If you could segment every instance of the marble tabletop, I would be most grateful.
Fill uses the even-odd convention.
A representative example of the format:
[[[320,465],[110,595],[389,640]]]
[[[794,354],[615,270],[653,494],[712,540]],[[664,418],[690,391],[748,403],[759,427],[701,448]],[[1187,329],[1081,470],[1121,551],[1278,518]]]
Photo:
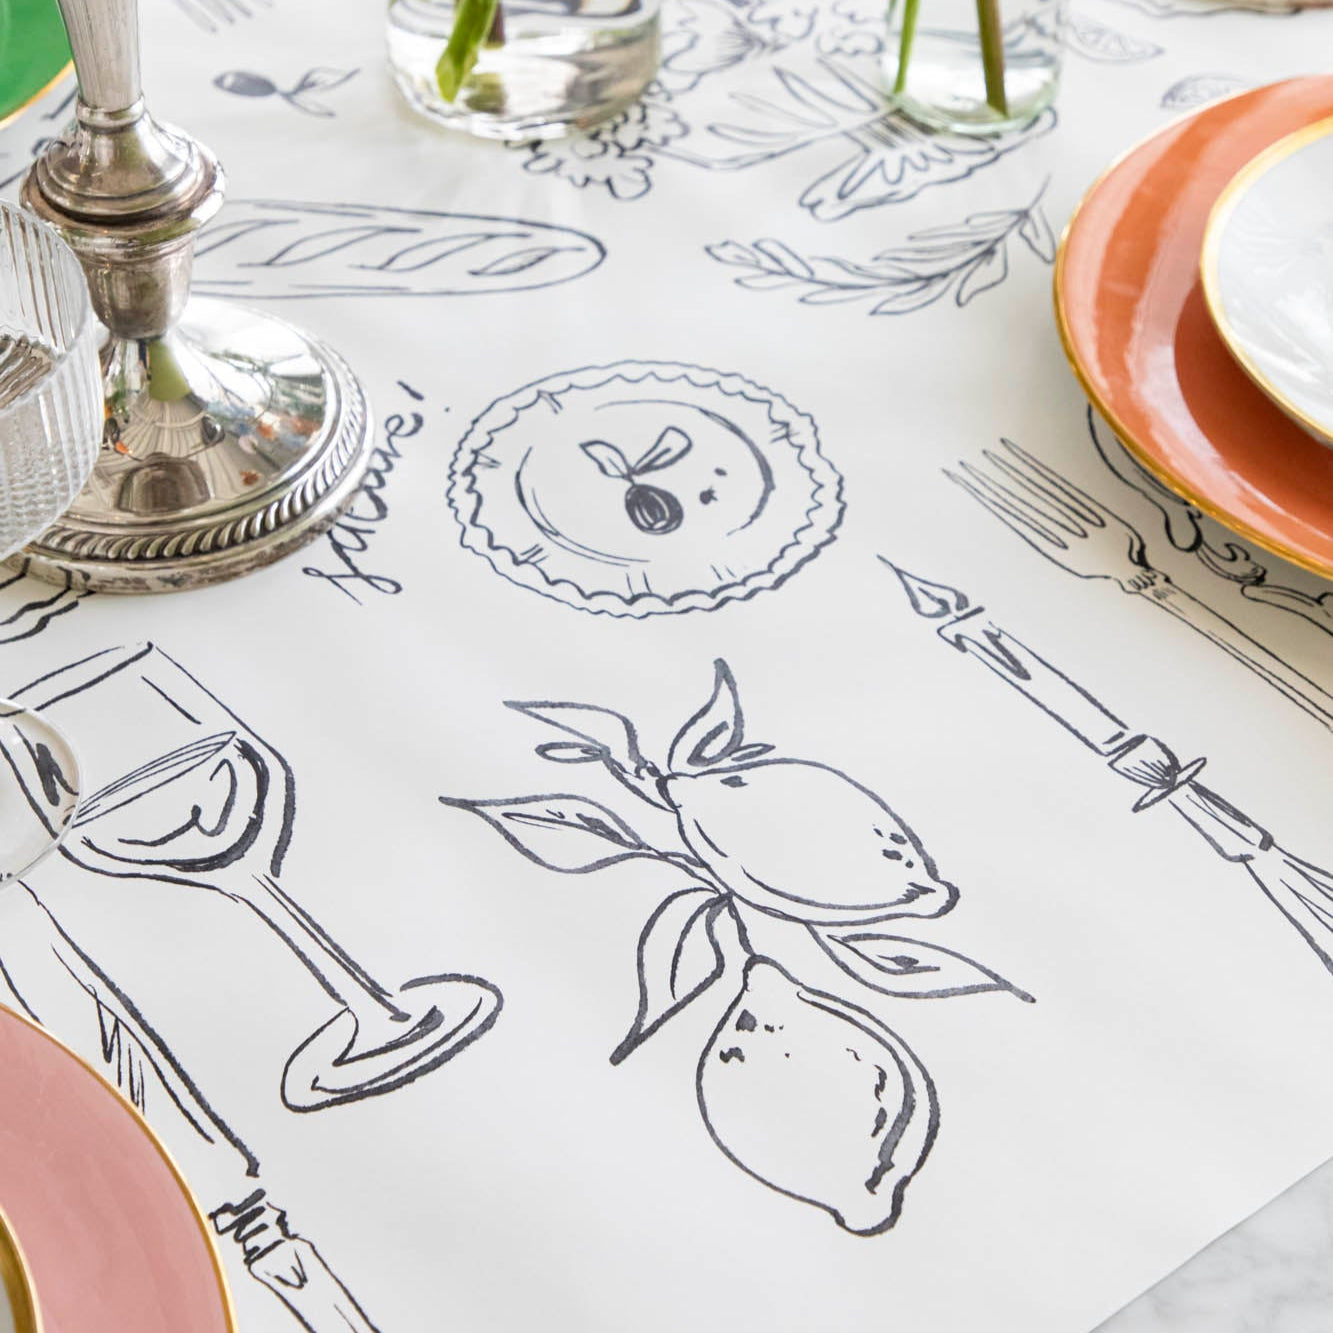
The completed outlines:
[[[1333,1160],[1305,1177],[1253,1216],[1245,1220],[1100,1326],[1097,1333],[1326,1333],[1333,1325]]]

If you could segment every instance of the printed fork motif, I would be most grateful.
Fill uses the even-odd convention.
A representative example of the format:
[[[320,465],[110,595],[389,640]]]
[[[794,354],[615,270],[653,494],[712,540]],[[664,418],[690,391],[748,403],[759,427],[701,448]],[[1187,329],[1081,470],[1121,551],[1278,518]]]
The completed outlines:
[[[945,468],[945,475],[1048,560],[1080,578],[1112,580],[1126,593],[1143,597],[1191,627],[1257,675],[1329,730],[1333,730],[1333,697],[1311,679],[1281,659],[1214,610],[1177,587],[1168,576],[1149,564],[1144,540],[1132,525],[1013,441],[1001,439],[1002,450],[982,450],[987,468],[962,460],[957,472]]]

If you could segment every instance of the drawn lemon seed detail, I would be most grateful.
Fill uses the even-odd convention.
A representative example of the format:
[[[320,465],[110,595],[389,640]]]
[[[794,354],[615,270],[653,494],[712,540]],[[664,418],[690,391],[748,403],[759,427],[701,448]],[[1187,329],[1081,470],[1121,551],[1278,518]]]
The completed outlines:
[[[700,1109],[712,1137],[724,1153],[743,1170],[779,1192],[827,1210],[846,1230],[863,1235],[881,1234],[896,1222],[907,1186],[928,1155],[938,1127],[938,1106],[929,1075],[908,1047],[874,1016],[837,998],[803,986],[773,961],[757,956],[746,965],[743,988],[714,1033],[700,1060],[697,1086]]]

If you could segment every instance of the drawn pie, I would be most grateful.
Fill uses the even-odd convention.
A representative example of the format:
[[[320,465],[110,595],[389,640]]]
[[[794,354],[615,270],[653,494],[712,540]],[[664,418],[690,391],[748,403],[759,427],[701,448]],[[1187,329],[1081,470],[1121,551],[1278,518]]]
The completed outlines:
[[[711,608],[780,585],[832,539],[842,515],[841,477],[822,455],[814,422],[780,396],[738,375],[679,364],[628,361],[559,374],[517,390],[487,407],[464,436],[454,460],[449,500],[462,526],[462,541],[508,580],[583,609],[626,617]]]

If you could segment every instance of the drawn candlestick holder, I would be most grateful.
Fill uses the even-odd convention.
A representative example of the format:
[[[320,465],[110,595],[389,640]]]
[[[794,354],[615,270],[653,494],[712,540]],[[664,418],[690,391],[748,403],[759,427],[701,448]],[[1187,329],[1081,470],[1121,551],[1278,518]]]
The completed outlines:
[[[66,514],[26,550],[30,571],[41,577],[114,592],[167,591],[230,578],[277,559],[323,532],[350,502],[365,470],[372,434],[364,393],[348,366],[331,348],[282,321],[230,302],[188,297],[195,235],[221,205],[225,178],[213,154],[181,132],[158,124],[146,110],[140,87],[137,0],[59,0],[79,81],[75,123],[35,162],[22,187],[23,204],[58,229],[82,262],[96,312],[110,334],[101,351],[105,398],[105,435],[91,479]]]
[[[1333,973],[1333,873],[1282,849],[1266,829],[1197,780],[1206,760],[1181,761],[1161,740],[1133,730],[1086,690],[984,616],[986,611],[957,589],[912,575],[880,556],[901,582],[914,612],[933,623],[941,640],[985,665],[1107,762],[1112,770],[1142,789],[1132,808],[1137,813],[1163,802],[1175,810],[1225,860],[1243,866],[1266,896],[1308,943],[1326,969]]]
[[[98,788],[82,803],[62,850],[68,861],[112,879],[144,879],[216,892],[249,908],[275,933],[340,1008],[296,1048],[283,1068],[282,1097],[288,1109],[305,1112],[386,1093],[443,1064],[490,1028],[502,1005],[499,990],[480,978],[454,974],[419,977],[393,990],[380,984],[280,885],[278,876],[290,841],[295,810],[294,775],[285,760],[177,663],[151,644],[107,650],[52,673],[15,692],[13,698],[44,712],[84,739],[84,765]],[[5,756],[16,766],[30,805],[42,813],[42,775],[22,756]]]

